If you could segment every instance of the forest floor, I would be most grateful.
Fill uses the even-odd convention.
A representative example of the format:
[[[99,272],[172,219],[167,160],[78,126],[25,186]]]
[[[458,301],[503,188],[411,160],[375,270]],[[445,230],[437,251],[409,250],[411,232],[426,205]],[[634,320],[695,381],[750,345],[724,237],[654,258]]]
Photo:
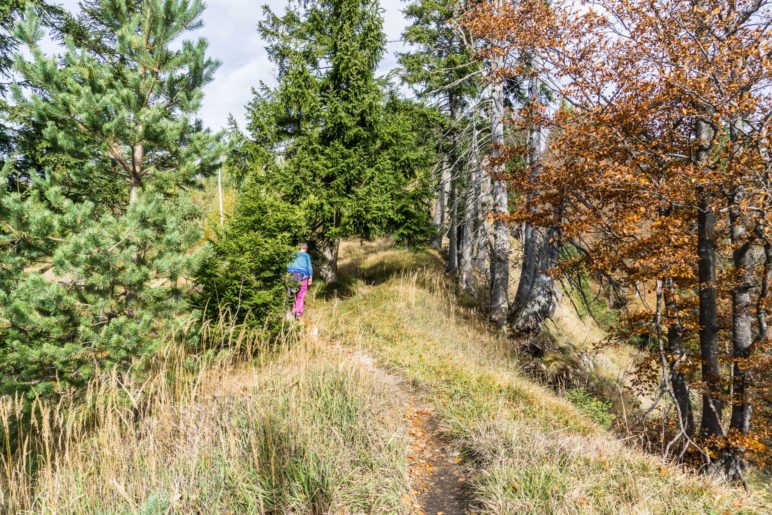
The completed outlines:
[[[65,425],[65,435],[56,438],[57,452],[39,463],[33,475],[24,475],[27,465],[0,471],[0,504],[10,512],[49,513],[271,513],[537,514],[552,513],[768,513],[771,506],[759,497],[689,473],[625,445],[583,409],[529,378],[512,349],[511,342],[492,333],[472,302],[460,299],[449,286],[440,256],[433,251],[411,252],[389,248],[387,241],[361,245],[349,242],[342,247],[341,280],[335,287],[316,287],[310,296],[306,318],[283,344],[258,352],[258,358],[248,362],[227,362],[198,369],[190,379],[178,369],[163,368],[157,383],[105,385],[94,389],[92,402],[101,408],[89,420],[88,432],[67,426],[71,413],[55,406],[52,422]],[[122,402],[124,391],[133,403]]]

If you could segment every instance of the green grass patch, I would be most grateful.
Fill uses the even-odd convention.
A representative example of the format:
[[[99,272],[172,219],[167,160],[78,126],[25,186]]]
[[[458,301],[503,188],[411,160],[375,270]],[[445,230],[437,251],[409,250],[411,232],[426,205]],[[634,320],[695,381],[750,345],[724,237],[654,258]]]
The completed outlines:
[[[613,412],[611,403],[600,399],[596,397],[582,388],[576,388],[569,390],[566,394],[567,398],[588,417],[606,429],[609,429],[616,418]]]

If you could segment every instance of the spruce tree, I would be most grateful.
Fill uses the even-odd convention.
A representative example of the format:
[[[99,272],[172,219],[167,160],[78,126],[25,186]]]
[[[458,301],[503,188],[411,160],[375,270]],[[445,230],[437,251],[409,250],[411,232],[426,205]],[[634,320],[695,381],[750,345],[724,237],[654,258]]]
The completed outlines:
[[[20,15],[28,3],[26,0],[6,0],[0,4],[0,94],[6,91],[11,78],[11,67],[13,63],[13,54],[17,47],[18,42],[14,36],[14,29]]]
[[[222,152],[217,137],[206,132],[196,118],[204,85],[211,79],[217,63],[207,58],[205,40],[177,42],[182,33],[198,26],[204,5],[198,0],[98,0],[84,3],[84,12],[78,23],[89,38],[66,37],[64,53],[58,57],[46,56],[36,43],[42,35],[37,17],[29,10],[16,35],[29,46],[30,60],[17,55],[15,67],[29,89],[16,88],[14,98],[21,122],[41,128],[41,171],[8,188],[15,172],[6,164],[0,203],[1,217],[7,222],[0,231],[0,382],[6,391],[30,389],[43,394],[63,385],[83,385],[100,366],[127,366],[160,345],[187,310],[187,280],[201,257],[191,250],[200,238],[200,214],[185,191],[216,165]]]
[[[297,242],[306,236],[304,225],[296,222],[304,220],[302,208],[286,201],[268,188],[257,177],[249,176],[245,181],[239,193],[235,212],[217,239],[211,242],[212,252],[203,262],[198,272],[197,282],[203,286],[202,294],[197,298],[197,304],[207,317],[216,321],[222,317],[273,331],[287,307],[286,265],[291,260]]]
[[[15,144],[17,136],[16,131],[12,129],[13,125],[11,109],[7,97],[10,85],[14,79],[12,71],[13,55],[17,48],[19,43],[14,33],[16,24],[26,8],[34,9],[39,14],[46,25],[60,30],[65,29],[67,16],[63,10],[49,5],[39,0],[4,0],[0,5],[0,168],[2,167]]]
[[[401,131],[412,134],[408,126],[395,127],[387,109],[384,87],[374,76],[386,45],[378,0],[320,0],[315,2],[293,2],[281,16],[267,9],[259,30],[269,43],[268,50],[279,71],[279,84],[274,90],[261,87],[250,106],[250,130],[254,143],[266,150],[259,164],[272,188],[280,193],[286,201],[300,204],[307,215],[305,222],[320,259],[319,268],[324,280],[333,281],[337,276],[337,251],[340,239],[354,235],[369,238],[386,233],[398,217],[404,217],[408,211],[399,209],[409,185],[425,173],[427,163],[416,160],[398,165],[391,150],[410,139],[396,134]],[[273,154],[281,154],[281,159],[271,159]],[[421,219],[426,219],[428,213],[421,213]]]

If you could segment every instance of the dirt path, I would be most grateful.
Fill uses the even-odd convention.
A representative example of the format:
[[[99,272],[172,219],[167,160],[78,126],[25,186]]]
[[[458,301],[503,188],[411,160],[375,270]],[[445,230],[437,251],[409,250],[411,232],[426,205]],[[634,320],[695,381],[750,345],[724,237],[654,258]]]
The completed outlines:
[[[410,420],[410,433],[414,441],[411,447],[411,478],[414,492],[419,504],[417,512],[429,515],[441,514],[448,515],[456,515],[469,513],[469,492],[464,468],[461,464],[461,457],[445,443],[440,435],[431,410],[424,408],[415,408]]]
[[[458,453],[451,448],[442,438],[432,410],[421,403],[416,392],[411,389],[401,377],[380,367],[370,355],[360,350],[352,351],[341,347],[342,352],[366,368],[385,383],[393,385],[405,399],[406,415],[409,425],[408,431],[413,440],[409,453],[411,486],[413,490],[413,498],[407,497],[402,501],[417,514],[428,515],[459,515],[469,513],[470,498],[466,470]]]

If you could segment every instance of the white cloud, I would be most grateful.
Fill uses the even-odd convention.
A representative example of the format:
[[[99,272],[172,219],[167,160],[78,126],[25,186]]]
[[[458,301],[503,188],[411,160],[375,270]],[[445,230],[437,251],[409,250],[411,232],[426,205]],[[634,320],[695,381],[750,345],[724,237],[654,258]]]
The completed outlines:
[[[270,84],[274,82],[272,65],[264,52],[257,56],[245,61],[239,66],[222,67],[217,71],[214,81],[205,87],[203,105],[201,111],[201,117],[207,125],[216,130],[224,126],[230,113],[234,115],[241,128],[245,127],[245,106],[251,98],[251,88],[257,87],[260,81]]]
[[[262,81],[268,83],[274,83],[274,70],[268,58],[262,41],[257,31],[257,24],[261,16],[261,7],[264,3],[251,0],[210,0],[203,17],[205,27],[193,34],[206,38],[209,42],[209,54],[220,61],[221,65],[216,74],[214,81],[205,88],[204,102],[201,115],[205,123],[215,130],[224,126],[230,113],[235,116],[241,127],[244,127],[244,106],[249,102],[251,95],[251,88],[256,86]],[[269,0],[268,5],[275,10],[283,9],[285,2],[281,0]]]

